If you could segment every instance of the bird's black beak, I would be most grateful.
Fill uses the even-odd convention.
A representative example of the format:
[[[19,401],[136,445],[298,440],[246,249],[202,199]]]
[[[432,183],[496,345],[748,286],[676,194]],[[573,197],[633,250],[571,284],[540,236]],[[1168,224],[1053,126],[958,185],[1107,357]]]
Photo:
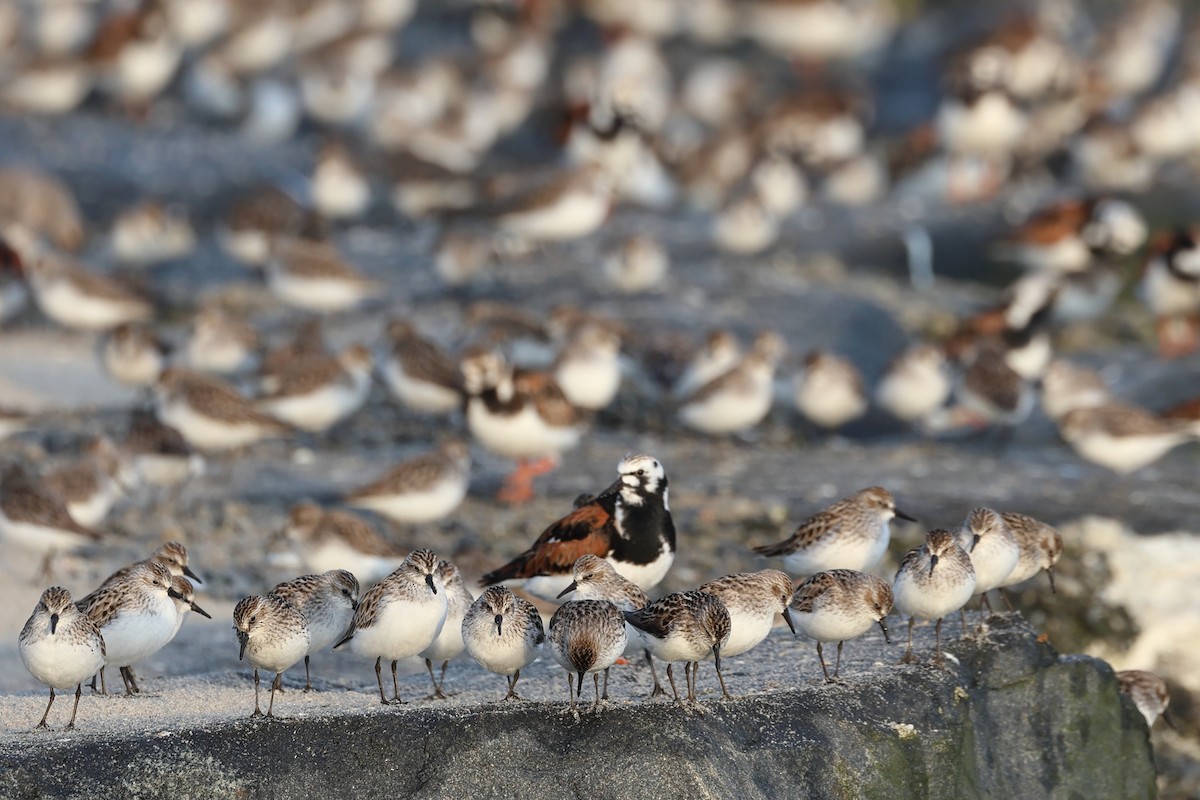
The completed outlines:
[[[196,573],[187,566],[183,566],[183,574],[187,577],[193,581],[197,583],[203,583],[202,579],[200,579]]]
[[[885,638],[885,643],[890,644],[890,639],[889,632],[885,624],[884,619],[878,620],[878,624],[882,631]]]
[[[245,651],[248,641],[248,634],[238,629],[237,636],[240,644],[239,651],[239,661],[243,660]]]
[[[930,556],[930,573],[931,575],[937,563],[939,558],[935,553]]]
[[[577,589],[577,581],[572,581],[564,590],[557,595],[556,599],[561,599],[566,595],[573,592]]]
[[[1053,567],[1048,567],[1047,572],[1052,593],[1056,593],[1056,588],[1054,575],[1053,571]]]
[[[185,599],[183,595],[177,590],[173,587],[169,587],[167,592],[169,597],[177,600],[181,600]]]
[[[60,616],[56,613],[50,615],[50,633],[53,635],[55,632]]]
[[[977,546],[981,538],[979,534],[976,534],[973,536],[971,550],[968,552],[973,552],[975,546]]]
[[[497,635],[502,637],[502,630],[503,614],[496,614],[494,619],[497,631]]]
[[[895,509],[895,516],[900,519],[912,522],[918,522],[919,520],[912,516],[905,513],[899,509]]]
[[[597,499],[608,497],[619,492],[624,486],[623,478],[619,477],[616,481],[600,493],[597,495]]]
[[[425,577],[425,581],[435,596],[437,594],[437,590],[435,584],[434,579],[432,574],[427,574]]]
[[[795,637],[796,632],[790,611],[790,606],[783,609],[782,615],[789,628]]]
[[[199,606],[193,601],[190,606],[193,611],[205,617],[205,618],[212,619],[211,615]]]

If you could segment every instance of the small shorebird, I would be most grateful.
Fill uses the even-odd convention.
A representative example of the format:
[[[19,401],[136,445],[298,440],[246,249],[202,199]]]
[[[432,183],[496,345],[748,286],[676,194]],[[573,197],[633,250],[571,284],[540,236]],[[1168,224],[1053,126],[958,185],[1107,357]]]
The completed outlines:
[[[545,637],[541,616],[533,604],[515,595],[505,586],[491,586],[473,602],[462,622],[461,637],[470,656],[489,671],[508,677],[508,691],[504,699],[520,699],[515,690],[521,670],[537,659]]]
[[[913,630],[917,618],[937,621],[935,631],[937,645],[935,663],[942,662],[941,634],[942,618],[962,608],[975,592],[976,581],[974,569],[969,555],[958,545],[952,533],[939,529],[928,533],[923,544],[907,553],[897,573],[892,586],[896,611],[909,616],[907,651],[903,659],[904,663],[913,663],[912,638]]]
[[[43,592],[36,607],[19,634],[18,645],[21,661],[33,677],[50,688],[50,699],[37,728],[47,727],[47,718],[55,697],[55,689],[66,691],[75,686],[75,703],[67,729],[74,728],[82,687],[82,681],[102,669],[105,662],[106,646],[100,630],[94,622],[76,608],[69,591],[61,587],[50,587]]]
[[[304,615],[276,595],[247,597],[238,602],[233,613],[235,631],[239,644],[239,661],[246,657],[253,668],[255,695],[255,708],[251,718],[262,716],[259,701],[259,669],[275,672],[266,717],[273,717],[273,701],[282,673],[306,655],[310,648],[310,630]]]
[[[862,635],[874,624],[878,624],[889,644],[890,640],[884,620],[892,610],[894,601],[892,587],[880,577],[853,570],[837,569],[815,574],[796,588],[790,606],[791,616],[797,630],[817,642],[817,651],[826,682],[838,679],[844,641]],[[833,677],[829,675],[823,656],[822,643],[837,641],[837,656]]]
[[[723,697],[728,697],[720,665],[721,651],[731,636],[731,617],[723,603],[715,595],[702,591],[689,591],[667,595],[639,610],[625,613],[625,620],[642,632],[647,648],[660,659],[668,662],[667,673],[676,703],[681,701],[673,679],[673,661],[684,661],[688,703],[696,703],[695,678],[699,661],[711,655],[714,659]]]

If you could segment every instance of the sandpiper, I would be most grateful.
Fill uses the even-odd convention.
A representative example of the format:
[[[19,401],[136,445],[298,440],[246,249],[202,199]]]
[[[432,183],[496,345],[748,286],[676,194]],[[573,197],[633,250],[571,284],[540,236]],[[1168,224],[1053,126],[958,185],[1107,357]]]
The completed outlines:
[[[556,610],[549,623],[547,638],[551,652],[557,662],[567,670],[570,703],[572,712],[576,712],[576,696],[581,694],[583,676],[592,673],[595,687],[595,699],[593,710],[599,710],[601,698],[598,673],[606,670],[620,658],[627,645],[626,624],[621,612],[612,602],[592,600],[567,601]],[[578,676],[572,681],[572,675]]]
[[[335,649],[347,644],[357,656],[376,656],[375,669],[381,704],[400,704],[396,671],[398,660],[416,655],[430,646],[440,634],[448,613],[448,599],[438,566],[441,560],[431,551],[422,549],[411,552],[397,569],[366,592],[360,600],[350,633],[335,645]],[[384,658],[391,660],[394,692],[391,701],[385,697],[381,675],[381,663]]]
[[[921,343],[913,346],[901,353],[888,367],[876,388],[874,397],[879,406],[900,420],[911,423],[917,423],[927,419],[944,406],[951,393],[952,385],[945,357],[941,350],[934,345]]]
[[[215,451],[241,448],[265,439],[282,436],[289,430],[275,419],[257,410],[251,402],[226,383],[216,378],[173,367],[165,370],[156,386],[156,409],[160,421],[178,431],[189,444],[199,449]]]
[[[818,655],[826,682],[837,680],[844,641],[862,635],[874,624],[879,624],[887,643],[891,642],[884,621],[894,604],[892,587],[880,577],[853,570],[836,569],[817,573],[797,587],[790,605],[791,617],[798,632],[816,641]],[[834,641],[838,643],[834,675],[829,675],[823,656],[822,643]]]
[[[32,476],[19,464],[14,464],[6,470],[0,482],[0,535],[16,545],[44,554],[43,572],[48,572],[53,555],[60,551],[70,551],[101,539],[101,534],[76,522],[69,512],[65,500],[40,480]]]
[[[461,637],[469,654],[485,669],[508,677],[508,691],[504,699],[520,699],[515,690],[522,669],[536,660],[545,637],[541,616],[533,604],[515,595],[505,586],[492,586],[485,590],[471,605],[462,622]]]
[[[410,322],[394,318],[388,325],[387,334],[390,344],[390,356],[379,365],[380,373],[393,394],[409,408],[425,413],[444,414],[461,408],[464,400],[461,375],[457,366],[436,344],[419,334]]]
[[[739,432],[755,426],[765,418],[770,410],[774,396],[773,382],[777,363],[784,350],[783,340],[771,331],[757,337],[750,352],[730,369],[702,385],[681,400],[677,413],[680,420],[688,427],[710,435],[718,435]]]
[[[173,585],[173,576],[166,566],[156,560],[134,564],[125,577],[102,586],[76,604],[100,629],[107,646],[104,666],[118,666],[124,682],[126,697],[141,692],[128,671],[132,665],[158,651],[174,637],[178,615],[174,601],[182,597]],[[103,667],[100,671],[102,692],[106,693]]]
[[[672,385],[671,393],[674,398],[687,397],[696,390],[733,368],[742,356],[741,347],[736,336],[726,329],[714,329],[707,334],[703,345],[694,353],[682,372]]]
[[[450,660],[461,654],[464,648],[463,621],[468,610],[474,602],[474,598],[466,587],[458,568],[451,561],[441,560],[438,565],[439,579],[445,587],[447,598],[447,616],[441,631],[433,643],[418,654],[424,660],[434,688],[434,697],[445,700],[446,696],[443,690],[446,670]],[[434,678],[433,665],[434,661],[441,661],[440,677]]]
[[[1134,472],[1160,459],[1177,446],[1200,438],[1200,434],[1186,421],[1162,418],[1138,407],[1113,401],[1102,405],[1074,409],[1066,413],[1059,421],[1059,435],[1084,459],[1123,475]]]
[[[603,600],[613,603],[623,612],[637,610],[649,604],[649,598],[641,588],[618,573],[611,563],[595,555],[583,555],[576,560],[572,572],[572,581],[556,598],[561,599],[571,594],[575,600]],[[651,670],[654,683],[650,698],[665,693],[658,679],[652,655],[645,647],[638,632],[627,623],[627,643],[625,656],[642,649]],[[608,699],[606,680],[601,699]],[[577,502],[577,506],[591,501],[585,497],[583,503]]]
[[[446,440],[435,449],[400,463],[372,482],[347,494],[346,501],[348,505],[374,511],[398,523],[417,524],[440,520],[461,504],[467,493],[469,484],[471,460],[467,446],[459,440]]]
[[[44,590],[36,607],[19,634],[18,644],[21,661],[33,677],[50,688],[50,700],[37,727],[47,727],[47,718],[55,697],[55,689],[66,691],[75,686],[75,703],[67,729],[73,729],[82,692],[82,681],[100,670],[105,662],[105,642],[97,625],[75,607],[69,591],[61,587],[52,587]]]
[[[65,327],[91,331],[104,331],[126,323],[146,321],[153,315],[153,306],[146,300],[110,278],[91,272],[58,256],[48,254],[28,260],[26,268],[35,302],[45,315],[55,322]]]
[[[183,360],[191,369],[225,375],[240,374],[254,369],[259,363],[259,337],[257,331],[248,323],[230,316],[216,306],[208,306],[200,310],[195,316],[188,336],[182,348]]]
[[[903,662],[913,663],[912,636],[916,619],[937,620],[935,631],[937,646],[935,662],[942,662],[941,635],[942,617],[962,608],[975,592],[976,578],[970,557],[957,543],[953,534],[940,528],[928,533],[923,544],[907,553],[897,573],[892,587],[897,611],[909,616],[908,645]]]
[[[379,534],[369,523],[352,513],[333,509],[325,509],[311,502],[303,502],[293,507],[283,530],[283,535],[297,548],[299,557],[307,569],[318,573],[344,568],[356,575],[363,584],[373,583],[390,573],[403,561],[405,554]]]
[[[1159,676],[1146,670],[1124,670],[1116,673],[1119,690],[1130,698],[1145,719],[1148,728],[1152,728],[1157,719],[1161,716],[1170,724],[1170,719],[1166,715],[1170,701],[1170,697],[1166,682]]]
[[[621,384],[620,353],[621,337],[608,325],[585,322],[575,330],[559,352],[551,368],[556,381],[569,401],[578,408],[594,411],[607,407],[615,398]]]
[[[233,612],[234,628],[239,644],[239,661],[246,657],[253,667],[255,694],[255,708],[250,718],[262,716],[259,701],[259,670],[264,669],[275,673],[266,717],[273,717],[273,701],[282,673],[306,655],[310,648],[310,630],[304,615],[278,596],[248,596],[239,601]]]
[[[382,294],[382,287],[361,275],[359,271],[343,259],[334,247],[327,243],[301,239],[279,242],[266,266],[268,286],[275,295],[286,304],[305,311],[325,314],[346,311],[357,306],[367,299]]]
[[[303,616],[307,624],[310,638],[304,657],[306,676],[305,692],[311,691],[310,662],[311,654],[324,649],[341,640],[349,630],[359,598],[359,583],[353,574],[343,568],[322,573],[305,575],[276,585],[269,594],[283,600]]]
[[[832,353],[821,351],[812,351],[806,356],[804,370],[796,379],[795,392],[796,407],[805,418],[822,428],[835,430],[865,414],[868,403],[861,374],[856,366],[850,360]]]
[[[166,349],[149,328],[140,324],[126,323],[113,328],[104,341],[101,354],[104,366],[109,375],[126,386],[143,387],[153,385],[165,367]]]
[[[731,617],[721,600],[708,592],[696,590],[669,594],[639,610],[624,613],[625,620],[643,633],[643,640],[650,651],[660,659],[668,662],[667,674],[676,703],[680,699],[673,677],[673,661],[684,661],[688,702],[696,703],[695,677],[699,661],[711,655],[714,659],[723,696],[728,696],[720,666],[721,651],[731,636]]]
[[[1001,515],[1007,527],[1018,542],[1020,554],[1017,564],[1000,585],[1001,595],[1008,601],[1003,589],[1020,584],[1033,577],[1042,570],[1046,571],[1052,592],[1056,590],[1053,569],[1062,554],[1064,543],[1061,535],[1055,527],[1029,516],[1013,512],[1006,512]]]
[[[999,513],[989,508],[976,508],[969,513],[955,535],[958,545],[969,555],[976,577],[975,593],[981,596],[981,604],[991,613],[991,606],[986,593],[1002,585],[1017,565],[1020,555],[1019,544]],[[965,610],[964,606],[963,619],[965,631]]]
[[[297,428],[313,433],[325,431],[357,412],[366,401],[371,384],[372,359],[369,351],[363,344],[349,346],[337,356],[318,356],[294,363],[286,370],[274,373],[264,380],[265,393],[258,401],[259,409]]]
[[[886,552],[890,539],[889,521],[894,517],[915,522],[914,518],[898,510],[891,492],[881,487],[869,487],[831,505],[801,523],[791,537],[775,545],[756,547],[754,552],[768,557],[783,556],[785,566],[792,574],[807,575],[831,569],[867,570],[877,564]]]

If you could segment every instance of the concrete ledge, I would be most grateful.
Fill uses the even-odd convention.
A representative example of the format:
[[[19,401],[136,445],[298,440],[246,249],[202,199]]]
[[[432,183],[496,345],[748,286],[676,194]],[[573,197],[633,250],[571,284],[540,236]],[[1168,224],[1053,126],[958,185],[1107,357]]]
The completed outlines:
[[[76,797],[144,798],[425,797],[618,798],[645,797],[972,798],[976,797],[1147,798],[1155,796],[1155,773],[1145,725],[1137,711],[1119,695],[1111,668],[1094,658],[1059,655],[1015,617],[998,622],[987,639],[954,643],[957,665],[878,668],[865,677],[828,687],[805,678],[803,688],[768,692],[727,702],[706,699],[704,712],[661,703],[621,702],[575,720],[562,702],[401,707],[261,723],[242,719],[145,735],[86,735],[45,740],[33,734],[8,741],[0,751],[0,796],[7,798]]]

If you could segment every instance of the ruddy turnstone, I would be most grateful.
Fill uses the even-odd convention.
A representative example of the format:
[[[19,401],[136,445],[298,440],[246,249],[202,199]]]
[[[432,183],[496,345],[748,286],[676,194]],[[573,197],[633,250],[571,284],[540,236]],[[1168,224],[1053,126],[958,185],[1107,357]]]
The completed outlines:
[[[730,574],[701,585],[698,590],[715,595],[725,606],[729,614],[731,627],[729,638],[720,650],[723,655],[730,657],[745,653],[766,639],[774,624],[776,614],[780,614],[794,635],[795,629],[789,608],[793,593],[792,580],[781,571],[769,569],[757,572]]]
[[[1056,590],[1053,569],[1061,556],[1064,545],[1062,537],[1055,527],[1023,514],[1012,512],[1006,512],[1001,515],[1006,526],[1017,541],[1020,552],[1017,564],[1000,585],[1001,595],[1008,601],[1003,589],[1020,584],[1033,577],[1042,570],[1046,571],[1052,592]]]
[[[695,677],[699,661],[711,655],[714,659],[723,696],[728,697],[720,665],[721,652],[729,640],[732,626],[730,614],[720,599],[705,591],[695,590],[670,594],[638,610],[624,613],[625,620],[639,630],[648,649],[661,660],[668,661],[667,673],[675,701],[681,701],[673,679],[673,661],[684,661],[688,703],[696,703]]]
[[[165,370],[155,388],[157,414],[160,421],[178,431],[190,445],[204,451],[215,451],[241,448],[265,439],[284,436],[289,431],[281,422],[256,409],[253,403],[223,381],[210,376],[173,367]]]
[[[935,631],[937,645],[935,663],[942,663],[941,634],[942,618],[964,607],[975,592],[976,581],[974,569],[969,555],[957,544],[954,534],[941,528],[928,533],[923,544],[907,553],[896,575],[892,588],[896,611],[909,616],[908,646],[902,662],[913,663],[912,636],[916,619],[937,620]]]
[[[304,239],[279,241],[266,265],[267,283],[272,292],[286,304],[304,311],[325,314],[346,311],[359,305],[367,299],[383,295],[384,291],[381,285],[364,277],[358,270],[346,261],[331,244]]]
[[[374,583],[394,570],[404,560],[404,553],[378,534],[372,526],[354,514],[338,510],[326,510],[313,503],[306,502],[293,506],[283,532],[285,537],[297,548],[301,562],[311,571],[320,572],[346,568],[358,577],[363,584]]]
[[[1020,557],[1020,545],[999,513],[989,508],[972,509],[955,535],[958,546],[968,553],[976,578],[975,593],[980,596],[982,605],[990,612],[991,606],[987,596],[988,592],[1001,586],[1016,566]],[[965,609],[964,605],[963,618],[965,630]]]
[[[434,698],[446,699],[443,689],[446,671],[449,661],[462,653],[465,645],[464,641],[463,622],[468,611],[475,599],[466,588],[458,567],[449,561],[443,560],[438,563],[439,578],[445,587],[448,606],[446,619],[441,631],[433,643],[418,655],[424,660],[434,688]],[[440,677],[434,678],[433,665],[437,661],[441,662]]]
[[[108,374],[122,384],[133,387],[146,387],[155,383],[165,366],[166,348],[144,324],[126,323],[116,327],[107,335],[102,346],[102,361]]]
[[[503,699],[520,699],[515,690],[521,670],[537,659],[545,636],[541,616],[533,604],[515,595],[505,586],[492,586],[485,590],[471,605],[462,621],[461,636],[469,655],[486,670],[508,677],[508,692]]]
[[[397,318],[389,322],[387,332],[390,348],[389,356],[379,366],[380,373],[392,393],[407,407],[424,413],[445,414],[461,408],[463,403],[462,377],[456,364],[434,343],[420,334],[410,322]]]
[[[68,512],[80,525],[94,529],[102,523],[123,492],[119,480],[120,461],[116,448],[108,438],[101,436],[91,440],[85,445],[80,459],[48,473],[44,477],[45,486],[65,501]]]
[[[195,233],[184,210],[149,200],[140,203],[121,213],[113,223],[110,233],[110,244],[113,254],[119,263],[139,267],[145,267],[186,257],[192,253],[196,244]]]
[[[303,616],[309,631],[309,642],[304,655],[306,678],[305,692],[311,691],[310,662],[311,654],[322,650],[341,640],[349,630],[359,600],[359,583],[353,574],[343,568],[318,574],[308,574],[276,585],[269,595],[280,598]]]
[[[1136,209],[1124,200],[1102,196],[1059,201],[1041,209],[1010,233],[1002,242],[1002,249],[1010,252],[1016,261],[1031,270],[1061,273],[1076,273],[1086,271],[1096,258],[1129,256],[1145,242],[1147,234],[1146,223]]]
[[[675,530],[668,502],[668,481],[662,464],[650,455],[630,454],[618,464],[618,480],[597,496],[549,526],[529,549],[504,566],[485,575],[480,581],[483,586],[510,581],[522,581],[526,591],[549,600],[557,598],[572,580],[575,562],[583,555],[594,555],[608,560],[618,573],[643,589],[657,585],[669,569],[675,557]]]
[[[446,440],[435,449],[400,463],[372,482],[347,494],[346,501],[347,505],[374,511],[400,524],[417,524],[431,522],[441,519],[458,507],[466,496],[469,484],[471,460],[467,446],[459,440]]]
[[[547,373],[514,369],[500,353],[490,350],[468,352],[461,363],[466,395],[466,417],[469,430],[489,450],[518,460],[517,469],[512,473],[498,496],[502,501],[514,503],[526,501],[533,496],[532,479],[554,467],[560,454],[576,445],[582,433],[583,421],[581,411],[571,404],[553,378]]]
[[[75,703],[67,729],[73,729],[82,692],[82,681],[100,670],[105,662],[105,642],[97,625],[74,606],[69,590],[55,586],[43,591],[36,607],[19,634],[18,645],[21,661],[33,677],[50,688],[50,700],[37,727],[47,727],[47,718],[55,697],[55,689],[66,691],[75,686]]]
[[[145,299],[108,277],[90,272],[60,256],[47,254],[26,261],[25,268],[36,304],[49,319],[65,327],[90,331],[104,331],[126,323],[146,321],[153,315],[153,306]]]
[[[319,356],[293,363],[289,369],[269,375],[263,382],[264,394],[256,403],[260,410],[297,428],[313,434],[326,431],[356,413],[366,401],[371,386],[372,358],[366,345],[356,344],[348,347],[336,356]]]
[[[190,331],[182,348],[183,360],[191,369],[225,375],[232,375],[250,371],[257,367],[259,362],[259,336],[256,330],[248,323],[230,316],[216,306],[210,306],[201,309],[194,317]]]
[[[375,669],[381,704],[400,704],[396,671],[398,660],[419,654],[431,645],[440,634],[448,613],[448,599],[438,566],[441,560],[431,551],[422,549],[411,552],[397,569],[361,596],[350,633],[335,645],[335,649],[348,644],[351,651],[360,656],[376,656]],[[394,694],[390,701],[385,697],[381,675],[381,663],[384,658],[391,660]]]
[[[1156,244],[1146,264],[1139,287],[1140,296],[1155,318],[1160,354],[1170,357],[1184,355],[1200,347],[1200,285],[1200,247],[1195,230],[1180,228]]]
[[[233,613],[234,629],[239,645],[239,660],[246,658],[253,668],[255,693],[255,708],[250,718],[263,716],[259,702],[259,669],[275,672],[266,717],[273,717],[273,699],[283,673],[310,651],[311,637],[309,626],[303,614],[277,595],[244,597],[236,606]]]
[[[133,664],[157,652],[174,637],[179,616],[174,603],[183,596],[174,587],[172,574],[166,566],[156,561],[146,561],[133,565],[124,577],[102,586],[76,604],[99,628],[106,644],[104,667],[118,665],[124,682],[126,697],[140,692],[129,671]],[[102,692],[106,692],[103,666],[100,671]]]
[[[626,624],[621,612],[612,602],[593,600],[577,600],[566,602],[556,610],[549,623],[547,634],[548,647],[556,661],[567,671],[570,703],[572,712],[576,712],[576,697],[581,696],[582,682],[585,674],[593,674],[595,689],[595,699],[593,710],[599,710],[601,698],[598,673],[611,667],[623,653],[627,644]]]
[[[1130,698],[1146,721],[1147,727],[1151,728],[1160,716],[1170,721],[1166,716],[1170,698],[1166,683],[1161,677],[1151,672],[1142,670],[1123,670],[1116,673],[1119,690]]]
[[[901,420],[911,423],[919,423],[930,418],[933,414],[943,407],[950,396],[953,387],[944,353],[934,345],[921,343],[908,348],[889,364],[875,390],[875,402],[886,411]]]
[[[879,562],[887,550],[890,539],[889,521],[895,517],[914,522],[914,518],[898,510],[890,492],[880,487],[869,487],[831,505],[801,523],[791,537],[778,544],[753,548],[756,553],[769,557],[783,556],[785,567],[793,574],[806,575],[833,569],[867,570]]]
[[[1103,405],[1079,408],[1067,412],[1059,421],[1059,435],[1084,459],[1123,475],[1134,472],[1158,460],[1179,445],[1200,439],[1200,434],[1186,421],[1163,419],[1142,408],[1113,401]]]
[[[709,381],[681,400],[677,413],[680,420],[688,427],[710,435],[730,434],[749,429],[763,420],[770,410],[774,395],[773,383],[777,364],[785,348],[783,340],[772,332],[764,332],[757,337],[750,352],[729,370]]]
[[[56,552],[74,550],[86,544],[98,541],[102,538],[100,533],[81,525],[70,515],[65,500],[17,463],[6,470],[0,482],[0,535],[15,545],[44,554],[42,572],[48,572],[51,560]]]
[[[556,598],[561,599],[572,593],[575,600],[605,600],[614,604],[623,612],[642,608],[649,604],[649,598],[641,588],[618,573],[611,563],[602,558],[592,555],[582,555],[576,561],[572,570],[572,581]],[[640,636],[628,625],[626,655],[637,650],[644,650],[647,661],[651,669],[654,683],[651,697],[666,693],[659,683],[651,652],[642,645]],[[575,502],[577,507],[587,504],[593,498],[585,495]],[[607,680],[601,698],[607,700]]]
[[[837,569],[816,573],[796,588],[789,607],[796,631],[817,642],[817,651],[826,682],[837,680],[844,641],[862,635],[874,624],[878,624],[889,644],[890,640],[884,620],[893,608],[893,589],[887,582],[877,576],[853,570]],[[834,641],[838,643],[834,674],[830,676],[824,661],[822,643]]]
[[[822,428],[834,430],[862,416],[866,412],[868,403],[861,374],[856,366],[849,360],[832,353],[821,351],[812,351],[806,356],[803,371],[797,376],[794,393],[796,407],[805,418]]]

